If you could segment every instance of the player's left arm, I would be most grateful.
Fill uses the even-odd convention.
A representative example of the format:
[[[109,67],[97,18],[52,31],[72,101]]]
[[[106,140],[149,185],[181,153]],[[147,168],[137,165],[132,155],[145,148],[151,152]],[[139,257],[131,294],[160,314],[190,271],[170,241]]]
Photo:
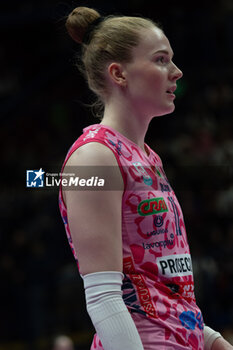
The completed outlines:
[[[216,339],[213,344],[211,350],[233,350],[233,346],[227,341],[222,337],[220,337]]]
[[[205,325],[204,328],[204,350],[233,350],[233,346],[227,341],[222,337],[220,333]]]

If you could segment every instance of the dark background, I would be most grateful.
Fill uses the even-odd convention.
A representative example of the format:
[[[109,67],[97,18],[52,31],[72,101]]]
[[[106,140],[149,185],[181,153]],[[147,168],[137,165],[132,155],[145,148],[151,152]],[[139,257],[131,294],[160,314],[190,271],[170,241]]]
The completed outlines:
[[[57,190],[26,189],[26,169],[59,170],[69,147],[87,125],[98,122],[86,105],[95,101],[81,75],[74,66],[74,57],[79,48],[68,36],[64,27],[64,18],[75,6],[84,5],[96,8],[104,15],[113,14],[140,15],[148,17],[161,23],[175,53],[174,61],[184,73],[177,92],[176,111],[171,115],[153,119],[146,141],[162,158],[165,170],[182,206],[192,253],[195,276],[197,301],[202,310],[206,324],[222,332],[229,339],[233,339],[233,225],[232,221],[233,205],[232,167],[233,153],[232,113],[233,49],[233,4],[231,0],[202,1],[153,1],[141,0],[95,1],[15,0],[7,1],[1,0],[0,7],[0,106],[1,130],[1,178],[0,289],[0,349],[52,349],[51,341],[56,334],[67,334],[72,338],[77,349],[89,350],[93,330],[85,309],[82,283],[66,239],[58,208]]]

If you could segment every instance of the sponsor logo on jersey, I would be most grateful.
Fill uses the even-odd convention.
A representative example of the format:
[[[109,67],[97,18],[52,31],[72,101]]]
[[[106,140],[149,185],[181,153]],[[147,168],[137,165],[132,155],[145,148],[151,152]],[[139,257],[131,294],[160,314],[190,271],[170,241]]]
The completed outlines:
[[[84,137],[86,138],[83,138],[83,141],[87,140],[85,139],[94,138],[96,136],[100,129],[100,127],[97,128],[93,130],[89,130],[88,134]]]
[[[160,171],[160,168],[157,166],[155,166],[155,168],[157,175],[161,178],[163,178],[163,176]]]
[[[156,311],[152,302],[150,292],[142,275],[138,273],[135,272],[135,269],[133,261],[131,257],[127,257],[123,259],[123,273],[128,274],[134,286],[136,286],[137,291],[138,295],[142,308],[146,313],[148,316],[152,317],[156,317]]]
[[[204,328],[204,324],[203,319],[201,312],[198,312],[195,316],[195,314],[193,311],[189,310],[187,311],[185,311],[180,314],[179,317],[181,323],[184,328],[193,330],[197,327],[202,330]]]
[[[170,192],[171,190],[169,186],[170,185],[160,183],[161,191],[164,192]]]
[[[139,303],[138,302],[138,298],[137,294],[136,289],[133,284],[129,277],[126,275],[125,275],[122,287],[123,293],[123,300],[127,307],[130,307],[131,313],[139,313],[145,316],[147,315],[145,311],[141,308]]]
[[[146,233],[147,237],[155,236],[157,235],[164,234],[168,233],[168,229],[166,228],[159,228],[161,229],[150,231],[152,232],[148,232]],[[171,238],[174,238],[174,236],[175,235],[171,234]]]
[[[154,219],[154,225],[157,227],[161,227],[162,226],[164,221],[162,216],[160,215],[156,215]]]
[[[192,275],[192,263],[190,254],[174,254],[176,255],[165,256],[157,258],[157,262],[159,270],[161,275],[168,277],[176,277]]]
[[[172,206],[175,218],[176,232],[177,236],[183,235],[182,234],[182,233],[180,225],[180,221],[177,207],[175,202],[173,198],[169,196],[168,199],[170,202]]]
[[[180,289],[180,293],[183,297],[187,299],[191,299],[195,301],[194,289],[194,285],[193,281],[188,281],[190,282],[184,281],[180,281],[179,283]]]
[[[151,177],[146,171],[142,164],[139,162],[134,162],[132,163],[135,168],[139,174],[141,174],[143,178],[143,181],[146,185],[151,186],[153,183],[153,181]]]
[[[168,212],[168,210],[167,206],[163,197],[159,197],[157,198],[153,198],[145,200],[142,201],[138,206],[138,213],[142,216],[146,216],[160,213],[164,212]]]
[[[153,242],[151,243],[142,243],[143,248],[146,250],[146,249],[159,248],[166,248],[168,246],[173,246],[174,242],[174,240],[170,239],[172,240],[167,239],[166,240]]]
[[[121,152],[122,147],[122,143],[119,139],[117,142],[118,143],[116,143],[110,139],[108,139],[109,143],[113,145],[115,148],[119,156],[122,154],[122,150]]]

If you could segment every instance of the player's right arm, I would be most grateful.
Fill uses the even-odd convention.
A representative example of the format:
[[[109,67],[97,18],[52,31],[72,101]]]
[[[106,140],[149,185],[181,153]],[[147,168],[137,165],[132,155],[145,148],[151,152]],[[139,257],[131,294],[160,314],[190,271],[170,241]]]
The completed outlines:
[[[121,173],[114,155],[112,151],[100,143],[92,142],[82,146],[73,153],[66,164],[64,169],[64,173],[69,173],[72,165],[72,173],[79,177],[85,167],[85,178],[90,178],[96,174],[103,174],[104,182],[109,184],[109,189],[87,191],[86,188],[79,187],[71,190],[67,190],[67,186],[63,188],[63,197],[67,207],[68,221],[72,239],[79,263],[80,271],[82,275],[100,271],[122,271],[122,245],[121,222],[121,208],[122,196],[124,185]],[[114,189],[110,189],[112,184]]]
[[[80,167],[86,169],[85,175],[87,179],[93,176],[93,165],[101,175],[101,167],[108,167],[108,171],[103,171],[103,178],[110,187],[99,191],[69,190],[63,189],[63,197],[67,207],[68,221],[72,239],[78,260],[80,269],[84,282],[87,310],[105,350],[118,350],[122,349],[133,350],[143,350],[143,346],[137,329],[123,301],[121,288],[123,276],[122,271],[122,229],[121,225],[122,211],[122,197],[124,186],[122,176],[115,157],[111,150],[99,143],[92,142],[82,146],[71,155],[64,169],[64,173],[69,173],[72,165],[72,173],[79,177]],[[110,189],[112,184],[114,189]]]

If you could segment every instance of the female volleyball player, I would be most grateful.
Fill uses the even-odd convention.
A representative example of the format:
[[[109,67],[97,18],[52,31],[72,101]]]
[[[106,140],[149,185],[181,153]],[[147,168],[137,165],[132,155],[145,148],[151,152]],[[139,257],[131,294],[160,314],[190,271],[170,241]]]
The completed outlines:
[[[112,16],[103,18],[95,10],[84,7],[77,7],[69,16],[66,23],[68,31],[73,39],[82,45],[82,59],[89,86],[104,104],[104,111],[101,123],[89,126],[71,147],[65,160],[62,171],[68,173],[71,165],[73,170],[85,167],[88,180],[93,177],[93,166],[100,174],[103,168],[109,168],[104,174],[104,184],[111,184],[105,189],[88,191],[82,190],[85,182],[79,183],[75,190],[68,190],[64,185],[60,192],[60,208],[71,248],[77,261],[80,273],[84,281],[87,309],[97,333],[94,338],[91,349],[118,350],[139,350],[188,349],[203,350],[232,349],[232,346],[223,339],[220,334],[204,325],[201,312],[195,301],[191,258],[181,208],[164,172],[161,159],[144,141],[148,126],[152,118],[173,112],[176,84],[183,74],[172,61],[173,52],[169,42],[163,31],[151,20],[138,17]],[[78,169],[76,175],[80,177]]]

